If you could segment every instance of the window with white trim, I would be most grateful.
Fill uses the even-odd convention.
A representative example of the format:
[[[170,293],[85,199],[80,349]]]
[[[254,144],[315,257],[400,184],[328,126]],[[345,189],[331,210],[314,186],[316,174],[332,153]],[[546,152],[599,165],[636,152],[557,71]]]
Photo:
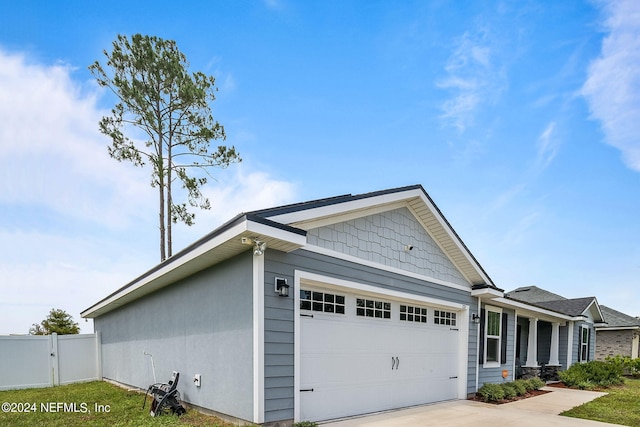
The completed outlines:
[[[589,352],[590,330],[588,326],[581,326],[580,334],[580,338],[579,361],[581,362],[585,362],[589,360]]]
[[[484,329],[485,333],[484,342],[484,363],[490,365],[499,365],[501,362],[501,342],[502,310],[499,308],[487,306],[485,308],[485,319]]]
[[[328,313],[345,314],[345,296],[331,293],[307,290],[300,290],[300,309]]]
[[[457,317],[455,312],[452,312],[440,310],[434,310],[434,324],[439,325],[456,326],[457,321],[456,318]]]
[[[388,302],[360,298],[356,298],[356,316],[371,317],[389,319],[391,318],[391,304]]]
[[[403,321],[422,323],[427,323],[427,314],[428,312],[426,308],[421,307],[404,305],[400,305],[400,320]]]

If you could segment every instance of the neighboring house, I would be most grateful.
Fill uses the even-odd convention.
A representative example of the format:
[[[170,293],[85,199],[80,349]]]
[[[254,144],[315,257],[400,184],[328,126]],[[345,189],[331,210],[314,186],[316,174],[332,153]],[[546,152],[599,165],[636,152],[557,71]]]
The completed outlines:
[[[605,306],[600,307],[608,325],[596,328],[597,341],[596,350],[596,360],[603,360],[608,356],[614,356],[619,355],[634,358],[639,357],[640,351],[640,319],[620,312]]]
[[[530,374],[540,373],[540,363],[565,368],[576,361],[593,357],[592,324],[602,321],[596,302],[577,314],[509,298],[495,285],[422,187],[418,185],[358,195],[346,195],[241,214],[82,312],[82,317],[94,319],[95,330],[101,334],[102,377],[130,386],[145,388],[154,380],[148,353],[152,354],[159,381],[175,370],[181,373],[179,388],[183,401],[230,418],[262,424],[285,425],[304,420],[324,420],[452,399],[465,399],[485,383],[515,380],[520,358]],[[200,385],[192,380],[199,374]]]
[[[567,322],[564,326],[543,321],[538,324],[537,331],[539,345],[536,353],[537,361],[548,371],[541,374],[544,379],[554,379],[558,369],[553,367],[558,365],[558,359],[551,357],[546,357],[546,348],[557,339],[565,343],[561,348],[567,349],[561,357],[561,368],[565,369],[574,363],[579,362],[594,360],[597,340],[596,335],[596,327],[606,326],[605,319],[596,298],[591,297],[568,299],[535,286],[527,286],[518,288],[506,294],[507,298],[529,304],[568,316],[571,322]],[[519,353],[516,357],[521,361],[520,355],[527,354],[526,362],[522,366],[523,375],[526,375],[529,357],[528,347],[531,343],[523,339],[531,326],[531,322],[524,319],[518,319],[518,329],[517,336]]]

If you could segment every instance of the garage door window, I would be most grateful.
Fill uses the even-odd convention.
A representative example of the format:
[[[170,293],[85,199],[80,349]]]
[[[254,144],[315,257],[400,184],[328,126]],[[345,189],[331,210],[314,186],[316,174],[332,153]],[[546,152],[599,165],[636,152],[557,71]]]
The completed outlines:
[[[427,323],[427,310],[426,308],[411,306],[404,305],[400,305],[400,320],[403,321],[422,323]]]
[[[434,323],[438,325],[456,326],[457,321],[455,312],[451,312],[439,310],[434,310]]]
[[[345,296],[336,294],[307,290],[300,290],[300,310],[307,310],[328,313],[345,314]]]
[[[387,302],[358,298],[356,300],[356,312],[357,316],[370,317],[389,319],[391,318],[391,304]]]

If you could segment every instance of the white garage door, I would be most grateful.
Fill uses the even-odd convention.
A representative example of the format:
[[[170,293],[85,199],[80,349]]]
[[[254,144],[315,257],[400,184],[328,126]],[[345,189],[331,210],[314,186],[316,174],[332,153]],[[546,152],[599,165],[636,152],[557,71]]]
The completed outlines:
[[[300,339],[300,419],[314,421],[331,419],[457,398],[459,349],[458,313],[413,301],[395,301],[380,297],[364,296],[332,290],[302,287],[300,303],[301,322]]]

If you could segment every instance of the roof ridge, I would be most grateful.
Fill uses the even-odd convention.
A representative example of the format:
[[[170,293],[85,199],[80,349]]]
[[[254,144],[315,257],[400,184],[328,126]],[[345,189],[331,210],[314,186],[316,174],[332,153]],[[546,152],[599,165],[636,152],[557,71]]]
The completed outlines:
[[[390,189],[373,191],[354,195],[349,193],[341,195],[317,199],[278,206],[247,212],[249,214],[265,217],[275,216],[276,215],[321,207],[349,201],[359,200],[382,195],[417,189],[421,189],[424,191],[423,187],[419,184],[400,187]]]

